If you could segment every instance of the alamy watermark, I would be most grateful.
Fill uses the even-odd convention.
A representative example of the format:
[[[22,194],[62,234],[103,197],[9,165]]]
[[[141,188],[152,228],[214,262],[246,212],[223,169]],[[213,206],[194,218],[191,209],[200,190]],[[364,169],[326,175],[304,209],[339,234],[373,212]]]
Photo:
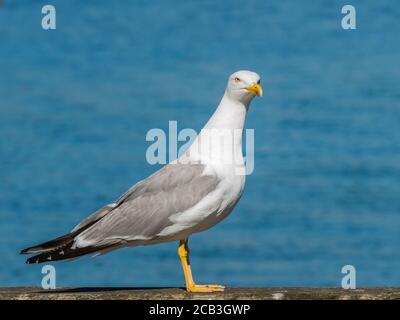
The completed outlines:
[[[56,270],[54,266],[50,265],[44,265],[42,268],[41,273],[45,275],[42,278],[41,284],[42,288],[46,290],[51,289],[56,289]]]
[[[344,30],[354,29],[358,28],[356,26],[356,10],[354,6],[350,5],[344,5],[342,8],[341,13],[346,15],[342,17],[341,24],[341,25]]]
[[[56,9],[54,5],[47,4],[43,6],[41,12],[45,16],[43,16],[41,21],[41,25],[44,30],[56,30]],[[342,7],[341,12],[344,15],[341,20],[341,25],[344,30],[352,29],[353,30],[357,28],[356,23],[356,9],[353,5],[347,4]]]
[[[203,163],[221,165],[232,165],[235,169],[236,175],[250,175],[254,170],[254,129],[234,129],[218,128],[202,129],[199,136],[194,129],[187,128],[183,129],[178,132],[177,121],[169,121],[168,134],[163,130],[158,128],[154,128],[148,131],[146,135],[146,140],[153,143],[147,148],[146,155],[146,159],[149,164],[161,164],[174,163],[185,164],[189,160]],[[242,141],[244,142],[244,147],[245,153],[243,156]]]
[[[56,10],[54,6],[52,5],[44,5],[41,11],[44,15],[41,21],[41,25],[44,30],[55,30],[56,28]]]
[[[342,278],[342,280],[341,285],[343,289],[356,289],[356,270],[354,266],[352,265],[346,265],[342,267],[341,273],[346,275]]]

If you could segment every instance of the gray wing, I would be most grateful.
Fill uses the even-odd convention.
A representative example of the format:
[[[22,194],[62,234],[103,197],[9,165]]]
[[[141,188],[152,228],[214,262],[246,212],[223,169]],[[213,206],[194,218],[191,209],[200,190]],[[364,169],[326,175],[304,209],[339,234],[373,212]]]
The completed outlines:
[[[71,233],[79,232],[79,231],[89,227],[91,225],[92,225],[102,218],[116,207],[116,204],[109,204],[98,210],[85,219],[83,220],[71,230]]]
[[[171,225],[170,216],[176,213],[183,212],[196,204],[209,193],[216,189],[219,179],[215,176],[202,174],[205,166],[201,164],[169,164],[154,174],[130,188],[116,203],[113,207],[108,206],[95,213],[75,228],[77,229],[93,220],[99,220],[84,231],[76,238],[78,247],[89,245],[104,245],[117,242],[125,242],[145,240],[154,240],[163,229]]]

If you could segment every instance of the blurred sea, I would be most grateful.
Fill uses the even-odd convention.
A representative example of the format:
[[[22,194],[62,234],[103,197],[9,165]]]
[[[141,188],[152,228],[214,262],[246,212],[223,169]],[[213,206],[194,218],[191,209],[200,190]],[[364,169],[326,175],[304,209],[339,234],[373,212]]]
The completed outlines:
[[[357,10],[357,30],[341,29],[341,9],[348,1],[202,1],[197,3],[178,1],[51,1],[57,8],[57,30],[48,32],[41,29],[41,7],[48,2],[5,0],[0,11],[0,286],[41,285],[41,266],[26,266],[20,249],[63,234],[91,212],[114,200],[134,183],[159,168],[146,163],[146,132],[152,128],[167,129],[169,120],[178,120],[178,128],[201,128],[217,105],[225,87],[227,76],[238,69],[251,69],[262,75],[265,95],[252,103],[246,126],[255,129],[255,171],[249,176],[242,200],[228,219],[207,232],[191,238],[192,263],[197,282],[221,283],[230,286],[341,286],[341,266],[348,264],[356,266],[358,286],[400,286],[400,40],[400,7],[395,0],[351,1]],[[175,243],[116,251],[94,259],[88,258],[57,264],[57,286],[182,286],[183,280]]]

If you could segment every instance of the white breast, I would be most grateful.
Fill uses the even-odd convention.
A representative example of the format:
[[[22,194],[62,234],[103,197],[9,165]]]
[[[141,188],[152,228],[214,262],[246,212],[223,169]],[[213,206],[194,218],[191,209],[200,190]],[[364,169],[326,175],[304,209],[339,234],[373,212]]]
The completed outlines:
[[[158,236],[170,240],[172,239],[177,240],[186,238],[193,233],[203,231],[213,226],[226,217],[227,217],[239,200],[243,190],[245,182],[245,176],[235,174],[235,167],[228,168],[227,166],[219,167],[211,166],[207,166],[203,174],[215,174],[221,180],[216,189],[211,192],[194,206],[182,212],[177,213],[169,218],[173,224],[164,229]]]

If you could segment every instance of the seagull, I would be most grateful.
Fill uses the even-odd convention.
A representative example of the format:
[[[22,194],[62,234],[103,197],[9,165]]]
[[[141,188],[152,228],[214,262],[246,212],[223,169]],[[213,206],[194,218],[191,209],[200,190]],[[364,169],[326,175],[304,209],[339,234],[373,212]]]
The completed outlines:
[[[101,208],[75,226],[69,233],[44,243],[22,250],[20,254],[37,254],[25,260],[27,264],[72,259],[88,254],[99,255],[123,247],[144,245],[175,241],[179,241],[178,251],[188,292],[212,292],[223,291],[225,287],[220,285],[204,285],[196,284],[193,278],[189,256],[188,240],[191,235],[208,229],[227,217],[241,198],[245,182],[245,164],[242,152],[242,136],[246,115],[252,100],[255,96],[262,96],[262,88],[260,84],[260,76],[254,72],[243,70],[233,73],[229,78],[225,92],[216,110],[188,149],[179,157],[145,179],[135,184],[115,202]]]

